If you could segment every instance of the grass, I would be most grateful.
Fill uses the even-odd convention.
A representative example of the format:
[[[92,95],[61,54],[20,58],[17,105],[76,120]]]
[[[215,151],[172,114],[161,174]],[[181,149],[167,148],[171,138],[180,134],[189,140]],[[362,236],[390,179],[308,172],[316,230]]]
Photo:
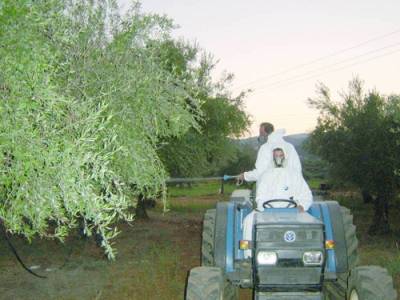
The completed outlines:
[[[178,197],[191,197],[191,198],[195,197],[214,196],[218,195],[221,191],[221,182],[214,181],[210,182],[206,182],[196,183],[189,186],[186,185],[182,187],[174,186],[168,186],[168,197],[171,199]],[[229,183],[224,183],[224,194],[227,195],[231,194],[233,190],[237,188],[235,184]]]
[[[187,213],[191,213],[191,214],[195,213],[200,214],[204,213],[207,209],[215,208],[215,205],[217,201],[217,199],[212,197],[200,197],[195,200],[190,199],[186,198],[182,199],[170,199],[168,203],[168,209],[175,212],[183,213],[183,214]],[[219,200],[224,200],[222,196]]]
[[[221,183],[215,182],[204,183],[200,183],[193,185],[190,187],[168,187],[168,207],[171,211],[183,213],[196,213],[203,214],[207,209],[214,208],[217,201],[224,201],[228,200],[229,196],[237,187],[235,184],[224,184],[224,194],[221,194]]]
[[[326,182],[326,180],[320,179],[309,179],[307,182],[309,186],[312,190],[318,190],[320,188],[320,184]]]

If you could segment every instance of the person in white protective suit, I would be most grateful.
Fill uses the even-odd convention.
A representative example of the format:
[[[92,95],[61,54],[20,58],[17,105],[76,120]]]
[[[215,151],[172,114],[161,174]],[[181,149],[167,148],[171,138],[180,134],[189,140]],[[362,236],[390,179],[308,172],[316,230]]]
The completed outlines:
[[[258,152],[256,161],[255,165],[255,169],[243,173],[239,175],[239,182],[244,180],[249,182],[254,181],[258,181],[265,171],[274,167],[273,164],[272,151],[276,148],[282,148],[285,154],[285,159],[286,167],[300,174],[302,173],[302,169],[299,157],[293,145],[287,142],[282,138],[285,133],[285,129],[279,129],[275,131],[273,125],[269,123],[262,123],[260,126],[260,134],[259,139],[263,139],[267,141],[263,144],[262,144]]]
[[[257,210],[262,211],[264,210],[263,204],[266,200],[281,199],[294,200],[297,204],[299,211],[304,211],[308,209],[312,203],[312,193],[302,175],[298,171],[287,166],[286,156],[284,150],[281,148],[276,148],[272,151],[273,161],[273,168],[265,171],[261,176],[257,183],[256,198]],[[270,205],[274,207],[287,207],[288,203],[286,202],[278,202]]]
[[[271,158],[272,162],[272,168],[266,170],[260,177],[257,182],[256,200],[257,206],[256,210],[247,215],[243,222],[243,240],[252,240],[252,231],[254,216],[258,211],[262,211],[265,209],[263,205],[266,201],[279,199],[292,200],[297,203],[297,208],[300,213],[308,210],[312,203],[312,193],[301,173],[296,169],[289,168],[286,159],[285,151],[279,147],[272,150]],[[281,202],[274,202],[269,205],[275,208],[288,207],[288,202],[283,201]],[[251,250],[245,250],[245,257],[251,257]]]

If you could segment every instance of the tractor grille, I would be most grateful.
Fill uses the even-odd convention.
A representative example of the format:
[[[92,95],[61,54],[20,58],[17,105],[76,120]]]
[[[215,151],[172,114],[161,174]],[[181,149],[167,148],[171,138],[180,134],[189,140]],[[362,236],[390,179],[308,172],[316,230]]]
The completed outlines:
[[[322,270],[323,266],[306,266],[303,262],[303,254],[307,251],[320,251],[325,255],[323,226],[320,224],[303,224],[299,225],[285,224],[256,224],[255,233],[255,247],[254,252],[255,258],[260,251],[271,251],[277,253],[277,264],[272,266],[256,264],[256,279],[255,284],[260,288],[270,291],[277,288],[284,290],[288,287],[296,287],[300,290],[306,290],[312,287],[320,288],[321,282]]]
[[[311,267],[307,268],[295,267],[276,267],[258,266],[258,273],[257,271],[259,285],[274,285],[274,286],[283,284],[288,285],[299,285],[320,284],[321,278],[321,267]]]
[[[287,228],[282,228],[266,227],[268,228],[263,228],[257,231],[256,241],[261,242],[285,242],[284,237],[285,233],[290,230],[294,232],[296,236],[296,242],[315,242],[323,240],[323,232],[319,229],[309,229],[291,228],[285,227]]]

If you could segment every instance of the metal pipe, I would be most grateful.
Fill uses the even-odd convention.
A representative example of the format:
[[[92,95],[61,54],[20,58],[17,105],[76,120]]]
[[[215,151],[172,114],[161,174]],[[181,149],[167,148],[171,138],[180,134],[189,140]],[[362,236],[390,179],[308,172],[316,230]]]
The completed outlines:
[[[217,181],[221,180],[225,181],[233,179],[236,179],[240,176],[236,176],[224,175],[225,176],[215,177],[205,177],[181,178],[170,178],[166,180],[166,183],[180,183],[191,182],[210,181]]]

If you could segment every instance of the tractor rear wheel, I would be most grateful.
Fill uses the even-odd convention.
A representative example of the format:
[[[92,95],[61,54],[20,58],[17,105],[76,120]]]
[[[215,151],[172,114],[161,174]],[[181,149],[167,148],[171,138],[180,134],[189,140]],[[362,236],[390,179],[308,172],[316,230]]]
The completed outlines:
[[[202,238],[201,257],[201,262],[202,266],[214,266],[214,245],[215,227],[216,209],[210,209],[205,212],[203,223]]]
[[[224,300],[224,279],[223,274],[221,269],[216,267],[205,267],[203,266],[194,268],[190,271],[186,291],[186,300]]]
[[[353,223],[353,216],[350,211],[350,210],[344,207],[341,207],[342,217],[344,226],[345,234],[345,239],[347,251],[348,270],[350,271],[357,266],[359,262],[358,249],[358,240],[356,236],[356,227]],[[338,281],[340,281],[340,285],[346,289],[348,280],[349,272],[343,274],[339,274]]]
[[[397,300],[397,294],[393,286],[393,282],[392,277],[388,274],[387,270],[381,267],[375,266],[363,266],[361,267],[357,267],[351,271],[348,283],[347,296],[346,300],[375,300],[379,299],[392,300]]]
[[[234,285],[229,281],[225,279],[224,284],[224,295],[223,299],[230,300],[235,300],[239,299],[239,287]]]
[[[216,213],[216,209],[210,209],[205,212],[203,223],[202,240],[202,247],[201,251],[202,253],[202,257],[201,262],[202,266],[215,266],[214,260],[214,256],[215,246],[214,242],[215,238],[215,227]],[[223,299],[227,299],[231,300],[238,299],[239,290],[237,286],[233,285],[232,283],[225,279],[224,280],[224,294]]]
[[[324,291],[326,295],[327,299],[331,300],[340,299],[344,299],[346,294],[348,284],[348,280],[349,276],[351,270],[356,267],[359,262],[359,258],[357,250],[358,246],[358,240],[356,236],[356,227],[353,223],[353,217],[349,209],[340,206],[343,223],[345,240],[347,253],[348,271],[344,273],[337,273],[337,282],[326,282],[324,285]]]

